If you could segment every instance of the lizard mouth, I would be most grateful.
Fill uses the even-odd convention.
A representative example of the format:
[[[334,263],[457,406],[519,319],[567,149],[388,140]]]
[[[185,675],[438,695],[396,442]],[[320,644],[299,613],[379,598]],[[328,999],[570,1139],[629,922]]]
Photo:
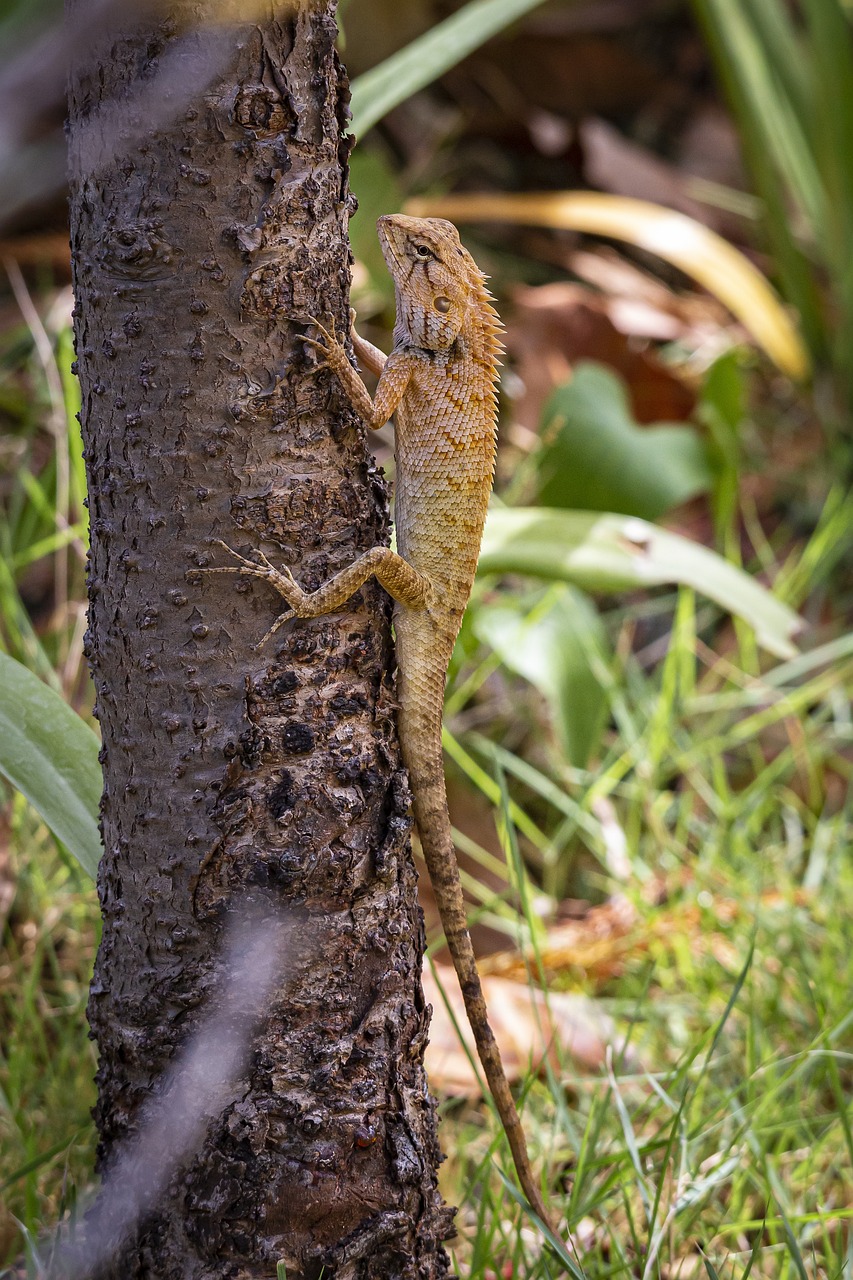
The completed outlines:
[[[395,275],[395,269],[405,269],[411,257],[407,252],[414,241],[426,239],[427,243],[431,243],[432,238],[425,224],[428,220],[420,219],[402,214],[381,215],[377,221],[377,232],[385,259],[391,273]]]
[[[403,245],[405,233],[400,223],[403,220],[393,215],[383,215],[377,221],[377,231],[383,253],[389,268],[393,270],[394,265],[401,266],[404,260]]]

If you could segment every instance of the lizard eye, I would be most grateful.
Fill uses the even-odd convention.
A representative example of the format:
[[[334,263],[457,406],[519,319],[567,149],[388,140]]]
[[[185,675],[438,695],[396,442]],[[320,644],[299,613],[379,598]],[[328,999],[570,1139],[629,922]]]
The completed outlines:
[[[434,309],[441,314],[446,314],[450,311],[452,303],[450,299],[445,296],[439,296],[434,299]]]
[[[414,247],[417,256],[422,259],[426,259],[435,256],[430,248],[424,244],[416,244]]]

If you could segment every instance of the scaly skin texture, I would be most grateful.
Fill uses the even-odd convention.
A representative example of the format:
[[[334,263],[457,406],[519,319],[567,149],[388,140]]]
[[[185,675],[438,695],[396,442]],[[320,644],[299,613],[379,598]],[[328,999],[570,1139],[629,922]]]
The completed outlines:
[[[524,1134],[489,1022],[467,924],[461,884],[453,846],[444,779],[441,730],[446,672],[474,579],[494,471],[496,444],[496,388],[501,326],[483,277],[449,221],[398,216],[380,217],[378,230],[386,262],[396,285],[397,316],[392,354],[388,358],[354,334],[355,353],[365,366],[381,376],[373,400],[337,339],[314,321],[320,339],[305,340],[320,351],[366,425],[377,429],[395,415],[396,455],[395,522],[398,552],[382,546],[373,548],[310,595],[302,591],[288,569],[277,570],[260,554],[260,563],[242,559],[238,571],[267,580],[291,606],[276,621],[268,636],[290,617],[311,618],[339,608],[373,574],[393,598],[398,670],[399,737],[413,792],[415,816],[445,934],[458,975],[480,1059],[510,1145],[522,1189],[540,1218],[550,1221],[529,1161]]]

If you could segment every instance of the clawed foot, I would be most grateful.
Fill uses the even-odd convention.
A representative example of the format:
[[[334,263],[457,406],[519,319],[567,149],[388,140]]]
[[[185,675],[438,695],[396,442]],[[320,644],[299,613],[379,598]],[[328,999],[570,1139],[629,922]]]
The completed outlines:
[[[293,317],[300,323],[309,326],[318,332],[320,338],[302,337],[303,344],[316,350],[321,356],[314,367],[313,373],[328,368],[335,372],[339,370],[342,364],[348,364],[346,354],[337,336],[333,317],[328,328],[314,317],[306,316]],[[351,319],[355,313],[351,310]]]
[[[269,583],[287,602],[290,607],[279,616],[271,627],[254,647],[256,650],[262,647],[266,642],[283,624],[299,614],[305,602],[305,594],[294,578],[289,568],[276,569],[259,549],[254,552],[256,559],[249,559],[237,552],[221,539],[212,539],[214,543],[220,546],[239,562],[239,566],[226,566],[201,569],[201,573],[235,573],[258,578]]]

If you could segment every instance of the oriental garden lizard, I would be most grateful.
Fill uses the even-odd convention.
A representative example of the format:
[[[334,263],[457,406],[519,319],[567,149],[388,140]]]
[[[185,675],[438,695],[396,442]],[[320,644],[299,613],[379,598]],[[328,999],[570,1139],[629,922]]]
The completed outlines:
[[[447,806],[442,753],[442,710],[448,665],[474,579],[494,471],[496,448],[496,391],[502,327],[481,273],[449,221],[398,216],[381,216],[377,226],[384,256],[395,284],[397,309],[393,352],[388,358],[353,332],[354,349],[361,363],[380,378],[373,400],[338,340],[316,321],[311,321],[319,337],[304,340],[319,350],[360,417],[370,428],[380,428],[395,414],[396,462],[395,501],[396,553],[385,546],[373,547],[311,594],[303,592],[287,568],[275,569],[261,553],[231,570],[268,581],[289,605],[267,635],[291,617],[310,618],[339,609],[372,574],[394,599],[399,739],[413,794],[414,812],[447,943],[452,955],[481,1062],[507,1137],[522,1189],[538,1216],[550,1222],[529,1159],[524,1134],[489,1022],[466,919]]]

